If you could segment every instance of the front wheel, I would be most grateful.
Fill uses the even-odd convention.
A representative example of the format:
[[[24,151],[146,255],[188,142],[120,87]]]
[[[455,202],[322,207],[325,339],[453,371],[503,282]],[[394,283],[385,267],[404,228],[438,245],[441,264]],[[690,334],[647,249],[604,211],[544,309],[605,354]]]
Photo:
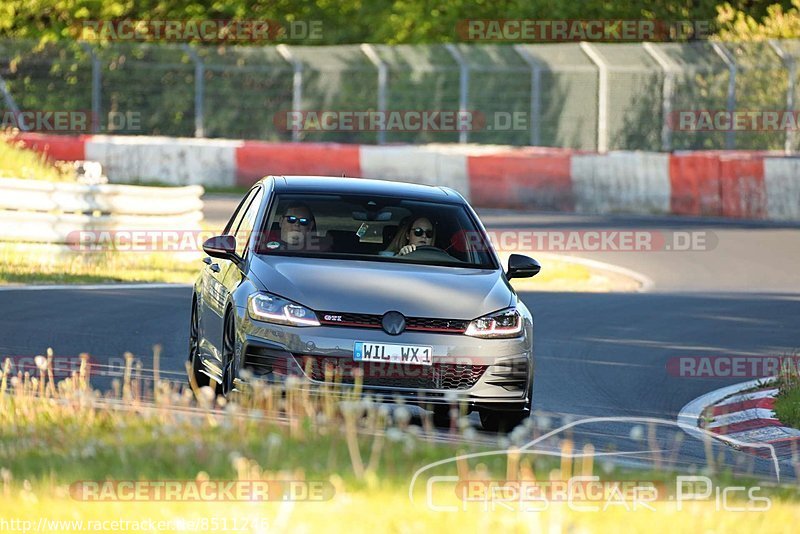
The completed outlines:
[[[450,428],[451,424],[451,420],[450,413],[451,407],[448,405],[435,405],[432,410],[433,414],[432,419],[435,427],[440,428]]]
[[[209,386],[210,380],[208,376],[201,371],[202,365],[199,354],[200,340],[199,316],[196,299],[192,304],[190,324],[189,341],[189,353],[188,358],[190,369],[189,371],[193,377],[195,384],[199,387]]]
[[[222,352],[223,366],[222,382],[220,386],[220,392],[223,397],[227,397],[234,389],[235,369],[235,346],[236,334],[234,317],[231,311],[225,317],[223,336],[223,348]]]

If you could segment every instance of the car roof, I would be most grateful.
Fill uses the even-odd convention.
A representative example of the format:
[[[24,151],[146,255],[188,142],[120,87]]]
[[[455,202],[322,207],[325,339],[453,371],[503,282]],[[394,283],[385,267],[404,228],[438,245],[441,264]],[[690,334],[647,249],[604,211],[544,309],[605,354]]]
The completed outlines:
[[[266,176],[262,181],[274,179],[274,190],[279,193],[319,193],[342,194],[364,194],[380,196],[395,197],[414,200],[440,201],[452,203],[464,203],[462,197],[451,190],[441,187],[393,181],[359,178],[324,176]]]

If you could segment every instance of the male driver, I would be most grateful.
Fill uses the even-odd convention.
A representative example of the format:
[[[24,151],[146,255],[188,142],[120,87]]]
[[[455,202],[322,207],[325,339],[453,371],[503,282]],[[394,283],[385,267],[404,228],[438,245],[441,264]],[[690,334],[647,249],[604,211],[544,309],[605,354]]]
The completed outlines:
[[[310,249],[315,236],[316,224],[313,214],[307,205],[300,203],[293,203],[286,207],[286,212],[281,218],[279,223],[280,229],[280,240],[285,244],[288,249]]]

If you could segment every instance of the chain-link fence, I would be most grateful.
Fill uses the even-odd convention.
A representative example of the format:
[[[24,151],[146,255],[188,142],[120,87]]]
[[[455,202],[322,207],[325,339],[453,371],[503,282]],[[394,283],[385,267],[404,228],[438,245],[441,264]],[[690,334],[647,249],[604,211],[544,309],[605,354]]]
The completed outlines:
[[[754,43],[715,42],[610,44],[578,43],[503,45],[411,45],[279,46],[258,47],[136,43],[116,43],[100,46],[74,42],[43,45],[26,41],[0,41],[0,106],[5,118],[29,110],[85,110],[93,118],[88,130],[94,133],[135,134],[380,144],[446,142],[565,147],[588,150],[764,149],[797,151],[797,60],[800,56],[800,39]],[[407,118],[452,113],[470,117],[466,126],[448,127]],[[384,121],[347,123],[343,117],[367,113]],[[401,118],[395,123],[388,119],[394,114]]]

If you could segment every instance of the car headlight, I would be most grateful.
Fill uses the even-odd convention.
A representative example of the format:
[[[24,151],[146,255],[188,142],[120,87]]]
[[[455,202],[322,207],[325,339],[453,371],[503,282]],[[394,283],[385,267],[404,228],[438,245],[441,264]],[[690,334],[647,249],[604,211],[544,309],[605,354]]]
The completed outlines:
[[[248,309],[250,317],[257,320],[286,325],[295,326],[319,326],[320,324],[315,314],[312,310],[293,302],[278,296],[266,293],[258,293],[250,297],[248,305]]]
[[[483,338],[510,338],[517,337],[522,331],[523,322],[521,314],[514,308],[511,308],[490,314],[474,320],[470,323],[465,332],[465,335]]]

